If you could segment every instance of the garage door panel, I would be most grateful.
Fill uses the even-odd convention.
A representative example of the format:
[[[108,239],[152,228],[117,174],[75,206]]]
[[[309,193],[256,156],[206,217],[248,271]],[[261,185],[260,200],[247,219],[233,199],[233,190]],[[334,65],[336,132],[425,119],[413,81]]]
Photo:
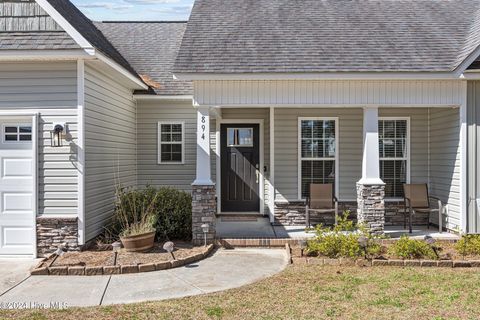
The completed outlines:
[[[35,217],[36,213],[35,204],[35,195],[33,191],[34,173],[34,165],[32,155],[32,145],[31,141],[25,141],[23,133],[28,132],[28,138],[32,139],[31,132],[24,128],[28,125],[28,121],[10,118],[2,118],[0,121],[0,180],[0,257],[3,255],[30,255],[34,254],[35,233]]]
[[[33,214],[33,193],[15,193],[5,192],[1,195],[3,200],[2,203],[1,214]]]
[[[10,158],[2,157],[2,178],[14,179],[17,178],[23,179],[27,178],[31,179],[33,172],[32,158]]]
[[[33,244],[31,240],[33,237],[34,230],[30,227],[18,226],[5,226],[0,228],[0,251],[4,254],[20,255],[23,254],[31,254],[33,250]]]

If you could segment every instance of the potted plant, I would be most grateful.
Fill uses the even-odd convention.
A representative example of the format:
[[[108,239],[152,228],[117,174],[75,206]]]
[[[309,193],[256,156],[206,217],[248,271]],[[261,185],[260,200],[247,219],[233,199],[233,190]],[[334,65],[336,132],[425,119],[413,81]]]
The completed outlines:
[[[115,222],[119,231],[118,234],[123,245],[126,250],[132,252],[145,251],[150,249],[154,246],[154,242],[156,230],[155,228],[156,222],[155,206],[158,194],[137,190],[132,188],[128,189],[120,187],[116,187],[116,194]]]

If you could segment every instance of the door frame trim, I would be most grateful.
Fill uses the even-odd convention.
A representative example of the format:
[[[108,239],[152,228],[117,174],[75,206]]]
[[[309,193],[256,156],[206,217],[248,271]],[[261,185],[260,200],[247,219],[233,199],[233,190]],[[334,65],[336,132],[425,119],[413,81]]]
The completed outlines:
[[[33,220],[33,227],[34,231],[31,239],[33,248],[33,254],[30,256],[34,259],[38,258],[37,257],[37,230],[36,230],[38,211],[38,121],[39,113],[37,112],[0,111],[0,118],[22,118],[29,119],[32,124],[32,162],[33,167],[32,186],[32,192],[34,196],[34,204],[33,211],[34,209]],[[31,255],[2,255],[1,258],[7,258],[11,257],[13,258],[26,257]]]
[[[264,119],[216,119],[216,137],[215,142],[216,164],[216,185],[217,207],[217,213],[221,213],[221,158],[220,141],[221,137],[220,130],[222,124],[259,124],[259,139],[260,175],[259,188],[260,214],[264,216],[265,206],[265,189],[264,191],[265,178],[263,170],[264,166]]]

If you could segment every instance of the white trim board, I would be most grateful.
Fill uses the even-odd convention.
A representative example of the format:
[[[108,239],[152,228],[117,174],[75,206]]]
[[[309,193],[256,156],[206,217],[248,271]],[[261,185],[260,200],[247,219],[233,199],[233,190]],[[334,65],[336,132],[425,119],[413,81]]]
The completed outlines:
[[[260,173],[259,192],[260,200],[260,214],[264,216],[265,206],[265,178],[263,170],[264,166],[264,119],[216,119],[216,139],[215,143],[216,163],[216,182],[217,204],[217,213],[221,213],[221,157],[220,142],[221,136],[220,132],[221,124],[259,124],[259,138],[260,144],[259,148],[260,156],[260,163],[259,167]]]
[[[85,123],[85,62],[82,60],[77,60],[77,106],[78,136],[77,155],[78,195],[78,241],[79,245],[83,245],[86,241],[85,237],[86,231],[85,196],[85,178],[86,174],[85,153],[85,136],[86,132]]]

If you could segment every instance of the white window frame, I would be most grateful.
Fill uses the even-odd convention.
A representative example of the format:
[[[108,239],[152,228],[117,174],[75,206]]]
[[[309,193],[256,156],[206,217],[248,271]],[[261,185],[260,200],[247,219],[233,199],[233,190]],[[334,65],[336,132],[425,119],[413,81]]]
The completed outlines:
[[[158,164],[175,164],[173,165],[185,164],[185,121],[159,121],[157,125],[157,149],[158,147],[157,156],[157,160]],[[182,135],[181,142],[162,142],[161,135],[162,125],[181,125]],[[164,143],[169,145],[176,144],[181,144],[181,151],[182,161],[162,161],[161,156],[161,148]]]
[[[19,144],[17,143],[25,144],[32,143],[33,139],[34,139],[33,134],[33,127],[31,123],[30,124],[24,123],[6,123],[2,125],[2,142],[6,144]],[[17,141],[7,141],[5,138],[6,135],[14,135],[14,133],[6,133],[6,127],[16,127],[17,129],[17,133],[15,133],[17,137]],[[21,134],[20,131],[20,127],[31,127],[32,132],[29,134],[30,133],[25,133]],[[31,140],[21,140],[18,138],[22,135],[29,135],[31,136]]]
[[[298,127],[297,136],[298,140],[297,145],[297,181],[298,201],[304,201],[307,199],[302,198],[301,185],[302,180],[301,173],[301,166],[302,160],[316,160],[320,161],[325,160],[329,161],[334,160],[335,162],[335,188],[334,192],[336,197],[338,198],[339,190],[339,117],[298,117]],[[301,129],[301,125],[302,121],[310,121],[308,120],[327,121],[335,121],[335,158],[303,158],[301,151],[302,142]]]
[[[399,160],[405,160],[407,161],[406,183],[409,184],[411,178],[410,174],[411,156],[411,143],[410,139],[411,133],[410,121],[411,121],[410,117],[379,117],[378,120],[381,121],[385,121],[406,120],[406,137],[407,157],[400,158],[398,157],[393,158],[389,157],[380,157],[378,161]],[[384,199],[387,201],[396,201],[403,200],[403,198],[395,197],[389,197]],[[378,143],[379,145],[380,139],[380,135]]]

